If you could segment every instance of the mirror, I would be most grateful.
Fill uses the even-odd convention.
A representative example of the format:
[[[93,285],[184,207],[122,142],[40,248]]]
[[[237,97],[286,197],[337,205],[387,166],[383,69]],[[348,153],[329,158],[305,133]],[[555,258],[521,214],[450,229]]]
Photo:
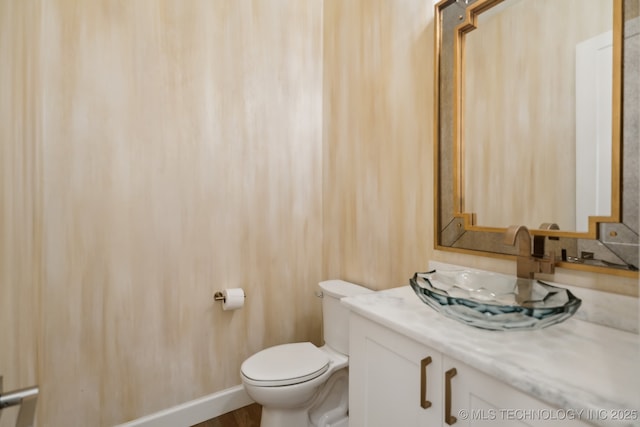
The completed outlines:
[[[499,4],[478,15],[476,27],[464,34],[464,58],[461,62],[462,90],[461,96],[463,181],[462,186],[463,212],[474,212],[479,226],[499,227],[509,224],[522,224],[533,230],[543,223],[557,223],[561,230],[588,232],[588,216],[611,216],[612,86],[613,42],[612,38],[613,0],[591,0],[588,7],[574,11],[575,2],[552,0],[553,8],[547,0],[532,1],[511,0]],[[599,151],[599,155],[583,156],[582,164],[576,159],[581,145],[586,150]],[[591,132],[578,132],[583,128],[597,121],[598,126]],[[576,88],[584,80],[595,80],[595,84],[583,83],[584,87]],[[587,185],[592,191],[578,191],[581,184]],[[566,25],[566,16],[573,16],[572,25]],[[594,121],[580,116],[588,115],[593,110]],[[588,196],[598,196],[600,203],[587,199]],[[588,170],[579,179],[581,169]],[[515,179],[498,179],[508,175]],[[475,114],[484,110],[490,114]],[[527,203],[531,200],[542,201],[538,203]]]
[[[502,244],[502,234],[510,224],[527,224],[533,235],[545,236],[545,246],[561,258],[563,267],[593,270],[625,275],[638,266],[638,152],[637,83],[623,77],[623,50],[625,64],[637,61],[638,50],[637,33],[637,0],[598,0],[585,9],[579,0],[445,0],[436,5],[436,232],[438,249],[479,252],[493,256],[513,254],[513,249]],[[625,181],[635,183],[635,190],[620,184]],[[637,107],[623,109],[623,103]]]

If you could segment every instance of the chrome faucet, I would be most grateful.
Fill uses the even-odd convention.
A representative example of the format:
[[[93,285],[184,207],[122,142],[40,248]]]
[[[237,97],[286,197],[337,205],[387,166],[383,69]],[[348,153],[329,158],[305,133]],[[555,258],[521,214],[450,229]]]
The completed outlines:
[[[534,278],[535,273],[553,274],[555,270],[555,258],[553,252],[551,252],[549,258],[535,257],[532,254],[532,241],[530,233],[526,226],[520,225],[512,225],[507,230],[504,237],[504,244],[513,246],[517,246],[518,250],[517,263],[517,276],[521,278]]]

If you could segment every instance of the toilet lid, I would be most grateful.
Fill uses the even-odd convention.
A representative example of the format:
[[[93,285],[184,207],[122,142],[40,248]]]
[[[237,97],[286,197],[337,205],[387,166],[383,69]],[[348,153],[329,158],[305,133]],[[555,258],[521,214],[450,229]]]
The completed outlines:
[[[268,348],[257,353],[245,360],[241,367],[241,372],[249,383],[262,386],[279,386],[290,385],[308,381],[319,376],[329,368],[329,359],[328,355],[309,342],[285,344]]]

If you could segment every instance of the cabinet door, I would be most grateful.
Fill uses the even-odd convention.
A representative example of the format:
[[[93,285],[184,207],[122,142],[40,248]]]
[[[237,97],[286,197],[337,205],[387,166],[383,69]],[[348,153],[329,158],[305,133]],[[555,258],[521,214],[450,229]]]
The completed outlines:
[[[475,369],[454,359],[444,356],[442,366],[444,374],[444,383],[443,426],[478,427],[478,426],[503,427],[529,426],[534,427],[549,427],[562,426],[581,427],[590,425],[579,420],[578,413],[554,408],[545,403]],[[451,409],[447,412],[447,402],[450,398]],[[448,371],[450,378],[446,378]],[[455,422],[451,417],[455,417]]]
[[[350,418],[349,423],[350,427],[378,427],[401,426],[439,427],[441,423],[442,390],[441,369],[442,358],[440,354],[401,335],[355,314],[351,314],[350,327],[350,381],[349,388]]]

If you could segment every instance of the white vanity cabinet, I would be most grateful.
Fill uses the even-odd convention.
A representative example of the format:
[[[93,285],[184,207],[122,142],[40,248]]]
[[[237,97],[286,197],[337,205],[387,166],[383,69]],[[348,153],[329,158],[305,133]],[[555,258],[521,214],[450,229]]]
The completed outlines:
[[[591,426],[578,418],[582,417],[587,418],[587,413],[574,410],[565,410],[553,407],[465,364],[452,358],[443,357],[444,394],[450,393],[451,408],[449,413],[457,418],[455,426],[482,426],[501,427],[528,426],[535,427],[566,426],[570,427]],[[445,378],[448,371],[456,374],[449,379]],[[446,418],[444,425],[448,425]]]
[[[387,427],[436,426],[441,425],[443,400],[441,389],[442,381],[439,377],[442,369],[442,355],[435,351],[358,315],[351,313],[350,318],[349,412],[349,427]]]
[[[350,427],[396,427],[469,426],[545,426],[589,426],[577,418],[577,414],[557,409],[469,366],[375,322],[352,312],[350,316],[350,383],[349,387],[350,415]]]

